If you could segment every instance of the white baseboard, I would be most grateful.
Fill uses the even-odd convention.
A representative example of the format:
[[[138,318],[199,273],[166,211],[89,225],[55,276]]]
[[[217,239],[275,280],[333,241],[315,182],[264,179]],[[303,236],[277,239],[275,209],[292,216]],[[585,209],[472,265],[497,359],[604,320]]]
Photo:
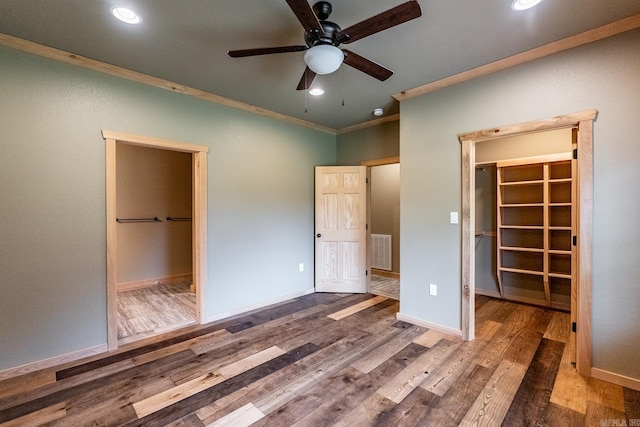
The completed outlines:
[[[47,359],[36,361],[30,363],[0,371],[0,381],[14,377],[30,373],[62,364],[75,361],[87,357],[102,353],[107,352],[107,344],[101,344],[101,345],[79,350],[59,356],[52,357]]]
[[[315,292],[315,288],[311,288],[304,291],[294,293],[282,296],[278,298],[271,300],[266,301],[256,304],[249,306],[245,306],[235,310],[223,313],[218,313],[208,317],[203,320],[203,325],[204,324],[220,320],[225,318],[234,316],[249,312],[254,310],[263,308],[268,306],[299,297],[310,294]]]
[[[628,388],[640,391],[640,379],[629,377],[619,374],[592,367],[591,370],[591,376],[597,379]]]
[[[462,332],[461,330],[434,323],[430,322],[400,313],[396,313],[396,319],[403,321],[413,324],[440,332],[460,338],[462,338]]]

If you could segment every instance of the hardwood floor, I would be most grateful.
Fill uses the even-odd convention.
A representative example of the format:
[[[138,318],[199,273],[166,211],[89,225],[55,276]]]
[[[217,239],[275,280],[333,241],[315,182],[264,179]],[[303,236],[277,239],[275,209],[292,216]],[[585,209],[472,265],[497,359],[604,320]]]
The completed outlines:
[[[73,426],[87,425],[168,426],[347,426],[570,425],[629,425],[640,422],[640,392],[577,375],[569,362],[567,313],[477,296],[477,339],[469,342],[394,319],[399,303],[383,296],[359,295],[313,294],[207,325],[191,327],[127,345],[114,352],[0,382],[0,426],[28,425]]]
[[[118,310],[118,339],[120,345],[147,337],[177,329],[196,322],[196,298],[195,293],[190,291],[190,281],[175,283],[160,283],[156,285],[118,292],[117,306]]]
[[[399,300],[400,296],[400,280],[392,278],[380,276],[381,275],[372,274],[371,278],[370,287],[370,293],[376,295],[380,295],[397,300]]]

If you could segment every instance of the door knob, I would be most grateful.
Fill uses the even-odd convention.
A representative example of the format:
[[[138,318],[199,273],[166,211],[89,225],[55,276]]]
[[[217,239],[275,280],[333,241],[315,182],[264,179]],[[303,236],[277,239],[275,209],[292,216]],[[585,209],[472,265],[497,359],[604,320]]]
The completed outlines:
[[[315,236],[318,238],[321,238],[321,233],[319,233]]]

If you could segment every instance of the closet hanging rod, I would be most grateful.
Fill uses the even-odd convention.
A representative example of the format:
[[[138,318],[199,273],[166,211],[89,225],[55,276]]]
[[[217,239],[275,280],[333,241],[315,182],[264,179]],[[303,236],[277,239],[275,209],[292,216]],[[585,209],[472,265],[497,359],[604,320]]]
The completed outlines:
[[[180,221],[190,221],[193,219],[190,217],[167,217],[166,220],[169,221],[179,222]]]
[[[151,218],[116,218],[117,223],[132,223],[153,222],[163,222],[158,217],[155,217]]]

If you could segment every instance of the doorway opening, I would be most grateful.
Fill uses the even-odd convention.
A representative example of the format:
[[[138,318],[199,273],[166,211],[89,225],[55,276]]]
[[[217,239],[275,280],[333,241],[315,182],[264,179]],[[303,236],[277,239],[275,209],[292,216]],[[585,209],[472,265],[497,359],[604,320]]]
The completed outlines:
[[[593,123],[597,114],[596,109],[584,112],[537,121],[468,133],[459,135],[459,139],[462,145],[461,155],[462,165],[462,319],[462,330],[463,340],[474,340],[475,326],[475,247],[476,225],[475,190],[476,148],[477,144],[495,140],[509,136],[526,135],[538,132],[569,128],[574,129],[576,149],[574,157],[577,161],[575,177],[575,225],[576,235],[574,239],[575,265],[571,274],[571,312],[575,335],[575,355],[576,369],[581,375],[590,376],[591,364],[591,279],[592,193],[593,187],[592,146]]]
[[[206,288],[206,155],[209,147],[125,134],[103,130],[102,134],[106,144],[107,272],[107,314],[108,350],[116,349],[119,344],[129,341],[118,337],[118,290],[143,288],[147,285],[158,285],[154,291],[158,300],[163,299],[162,293],[184,294],[178,304],[188,304],[188,293],[195,292],[195,298],[191,297],[191,301],[195,300],[195,308],[191,322],[201,323],[203,294]],[[148,149],[156,149],[155,153],[182,165],[182,172],[190,176],[178,178],[189,183],[186,188],[174,188],[176,193],[187,191],[191,194],[174,194],[176,201],[175,206],[184,205],[179,212],[159,216],[150,212],[146,216],[118,217],[117,204],[130,209],[130,205],[135,205],[137,201],[118,196],[117,178],[118,174],[118,163],[117,146],[126,151],[135,152],[137,148]],[[161,240],[176,239],[176,244],[189,247],[176,250],[180,252],[190,252],[188,258],[184,253],[175,257],[172,262],[186,264],[178,267],[192,272],[189,274],[142,280],[130,280],[136,276],[136,260],[129,264],[126,258],[119,258],[118,247],[119,242],[123,247],[131,247],[131,240],[148,243],[149,235]],[[144,232],[144,226],[150,231],[159,222],[168,227],[162,234]],[[137,223],[138,227],[119,234],[117,228],[131,223]],[[168,322],[178,327],[185,326],[189,323],[169,318]],[[163,328],[159,327],[156,332],[162,332]],[[119,276],[119,266],[123,273]],[[139,295],[144,298],[144,290]],[[143,259],[137,262],[150,262]]]
[[[371,237],[370,242],[372,258],[370,288],[369,292],[376,295],[380,295],[399,300],[400,288],[400,160],[398,156],[362,162],[360,165],[370,167],[370,223]]]

